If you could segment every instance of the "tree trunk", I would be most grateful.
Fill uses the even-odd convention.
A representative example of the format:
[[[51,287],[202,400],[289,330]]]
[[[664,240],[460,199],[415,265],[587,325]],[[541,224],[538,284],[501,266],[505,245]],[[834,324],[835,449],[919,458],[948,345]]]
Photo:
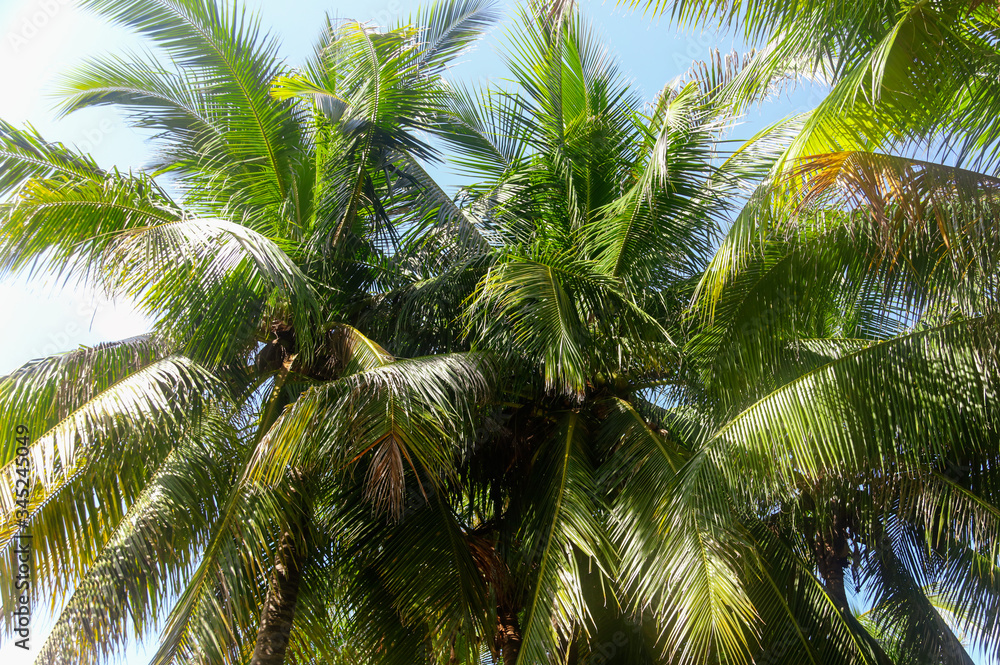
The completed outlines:
[[[849,613],[850,609],[844,583],[845,559],[821,540],[817,544],[815,555],[817,566],[822,577],[827,593],[837,608],[842,612]]]
[[[814,558],[828,595],[841,612],[849,614],[850,610],[844,583],[844,572],[850,561],[850,552],[846,524],[846,518],[840,505],[833,501],[826,509],[831,511],[831,520],[829,525],[821,529],[817,520],[807,518],[804,525],[804,532],[808,543],[813,552]],[[817,507],[811,495],[804,493],[802,499],[807,511],[816,511]]]
[[[248,665],[283,665],[293,625],[303,570],[308,557],[308,540],[307,531],[311,512],[303,474],[298,470],[292,469],[291,498],[293,514],[291,523],[280,539],[266,598],[261,613],[259,628],[254,651]]]
[[[285,532],[282,536],[266,599],[262,610],[259,628],[254,652],[249,665],[283,665],[291,633],[300,585],[302,570],[306,557],[302,544],[295,542],[299,539],[291,532]]]
[[[839,504],[833,503],[828,507],[832,512],[832,523],[828,528],[820,531],[812,520],[807,519],[805,523],[805,536],[813,552],[815,561],[827,594],[845,621],[856,635],[864,636],[864,640],[879,665],[894,665],[894,661],[890,658],[878,642],[869,634],[852,613],[847,595],[844,581],[845,571],[850,562],[850,553],[847,529],[847,517]],[[803,493],[804,505],[811,510],[815,510],[816,506],[809,494]]]
[[[499,640],[504,665],[516,665],[522,642],[522,634],[516,611],[506,607],[498,607]]]

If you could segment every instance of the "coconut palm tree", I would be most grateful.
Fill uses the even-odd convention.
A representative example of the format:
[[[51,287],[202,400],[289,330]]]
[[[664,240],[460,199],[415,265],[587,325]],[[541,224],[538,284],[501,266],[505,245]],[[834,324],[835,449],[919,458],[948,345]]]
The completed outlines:
[[[748,207],[712,260],[698,233],[712,234],[711,214],[723,212],[719,189],[739,185],[733,175],[766,174],[780,154],[736,154],[718,174],[709,165],[710,141],[657,133],[657,114],[645,135],[663,139],[645,150],[679,169],[672,178],[658,177],[654,158],[640,166],[602,153],[609,146],[643,143],[618,138],[601,103],[611,86],[598,64],[571,19],[564,34],[555,14],[535,10],[510,59],[520,94],[499,89],[460,97],[454,113],[462,119],[454,142],[472,173],[495,173],[491,181],[468,189],[469,202],[486,213],[504,253],[482,273],[464,316],[483,347],[509,362],[518,386],[541,380],[541,396],[530,401],[538,421],[522,415],[516,431],[536,442],[547,427],[566,444],[570,427],[553,428],[559,417],[546,411],[569,409],[575,448],[567,443],[556,490],[541,475],[500,503],[508,529],[523,530],[536,513],[550,515],[551,540],[559,533],[558,511],[565,511],[573,544],[552,550],[550,542],[502,555],[508,569],[525,571],[500,634],[532,663],[558,652],[571,659],[604,642],[589,631],[599,610],[588,604],[575,559],[581,553],[599,563],[603,544],[580,536],[600,533],[588,513],[620,518],[613,558],[598,569],[623,571],[605,582],[632,611],[654,610],[668,660],[768,658],[780,660],[887,661],[887,651],[850,616],[843,574],[848,561],[877,555],[864,573],[883,586],[882,616],[888,624],[905,625],[916,658],[961,658],[962,647],[926,602],[901,603],[907,577],[953,566],[936,581],[956,594],[984,581],[974,564],[956,565],[948,547],[969,547],[967,538],[923,549],[919,574],[896,565],[915,556],[908,544],[939,529],[942,511],[970,516],[955,523],[956,534],[976,523],[983,553],[995,546],[993,514],[982,496],[957,495],[945,470],[973,449],[986,470],[995,456],[995,412],[984,398],[995,390],[994,318],[982,316],[995,297],[995,271],[987,257],[996,239],[963,231],[967,241],[943,254],[934,232],[911,238],[920,269],[902,275],[885,241],[914,231],[882,222],[865,228],[829,197],[770,208],[773,219],[794,209],[796,226],[754,236],[760,206]],[[660,110],[682,129],[706,126],[706,96],[725,105],[726,72],[712,71],[674,105]],[[969,320],[923,330],[947,301],[979,294],[962,314]],[[963,622],[988,620],[996,595],[986,586],[977,586],[976,601],[958,608]],[[946,442],[929,468],[923,440],[926,423],[913,414],[947,424],[937,432]],[[601,501],[570,500],[572,487],[591,487],[582,459],[599,467]],[[673,438],[685,444],[671,460],[663,440],[647,432],[650,422],[674,422]],[[668,411],[657,410],[640,391],[656,385],[674,385]],[[635,413],[632,432],[600,390],[610,390]],[[936,400],[943,393],[962,395],[972,420],[954,420],[955,403]],[[495,525],[497,543],[529,544],[538,532],[507,536]],[[623,442],[611,457],[593,442],[604,424],[608,441]],[[886,540],[888,519],[904,524],[910,539]],[[533,489],[539,506],[515,512]],[[734,238],[763,252],[736,254]],[[673,195],[668,206],[650,211],[659,196]],[[858,501],[877,488],[885,502]],[[824,586],[814,586],[813,565],[820,568]],[[537,406],[561,393],[563,404]],[[633,277],[624,269],[631,261],[642,270]],[[537,647],[526,646],[540,634],[548,641]],[[767,562],[763,568],[745,568],[745,561]],[[493,459],[484,467],[514,469]],[[964,224],[940,232],[957,237]],[[896,373],[880,375],[889,358]],[[557,570],[550,587],[540,575]],[[786,506],[797,519],[779,520]],[[533,443],[532,460],[545,459]],[[969,373],[966,358],[982,368]]]
[[[22,536],[34,539],[32,603],[49,598],[59,618],[39,657],[42,662],[94,662],[112,653],[131,633],[142,634],[158,621],[164,626],[154,662],[204,661],[266,663],[337,657],[340,644],[326,601],[338,582],[327,574],[327,549],[366,516],[357,501],[381,515],[398,511],[403,459],[432,485],[453,473],[450,450],[462,440],[470,417],[465,401],[480,399],[484,367],[475,355],[455,354],[399,362],[356,328],[378,292],[415,280],[415,269],[477,240],[419,164],[436,154],[426,142],[440,105],[442,71],[495,19],[493,5],[478,0],[436,4],[406,25],[381,29],[350,21],[328,25],[309,70],[322,71],[335,94],[309,106],[285,94],[280,82],[293,74],[280,60],[277,40],[262,31],[257,18],[238,6],[197,0],[95,0],[86,7],[145,36],[160,54],[108,57],[89,62],[65,80],[63,112],[109,104],[122,108],[135,125],[157,132],[158,153],[149,175],[102,170],[86,155],[5,124],[0,129],[3,151],[3,271],[39,270],[132,298],[156,323],[151,335],[32,362],[3,379],[4,424],[25,426],[33,437],[27,465],[5,446],[3,531],[5,611],[17,601],[15,548]],[[274,430],[284,409],[314,409],[317,394],[352,415],[310,426],[312,443],[354,440],[334,457],[299,459],[287,469],[266,469],[269,484],[253,483],[262,451],[275,444]],[[438,235],[454,239],[449,245],[414,241]],[[153,178],[169,174],[169,191]],[[358,472],[357,482],[330,480]],[[14,487],[31,487],[16,503]]]
[[[765,41],[762,49],[729,68],[722,93],[736,111],[771,93],[775,81],[788,76],[818,76],[830,83],[831,91],[815,110],[774,127],[743,151],[776,149],[777,160],[759,173],[760,186],[729,231],[699,289],[697,308],[710,323],[721,305],[725,317],[768,310],[766,337],[759,338],[733,317],[711,346],[729,350],[715,368],[718,377],[739,376],[749,367],[790,361],[775,340],[789,339],[822,322],[815,335],[821,339],[854,328],[856,343],[940,337],[979,349],[970,356],[990,368],[995,358],[997,216],[994,113],[982,112],[1000,101],[990,72],[997,51],[989,36],[998,19],[995,7],[972,3],[766,3],[759,5],[681,2],[646,4],[654,12],[667,11],[681,24],[714,23],[739,29],[749,41]],[[932,436],[947,447],[921,453],[908,464],[880,462],[861,475],[843,474],[856,463],[828,450],[816,470],[836,466],[834,477],[800,479],[800,491],[779,501],[791,529],[801,531],[832,600],[846,610],[843,575],[849,563],[875,605],[872,615],[885,624],[874,632],[898,662],[971,662],[954,635],[969,630],[994,657],[998,653],[991,608],[997,594],[984,579],[984,561],[995,562],[995,536],[987,533],[998,502],[992,474],[998,453],[994,414],[988,409],[980,411],[970,429],[960,419],[945,427],[933,409],[904,401],[890,407],[888,391],[883,400],[842,412],[820,440],[827,447],[843,435],[850,420],[843,413],[903,413],[914,419],[908,436],[897,421],[887,432],[898,445]],[[899,380],[912,393],[913,375],[934,372],[936,381],[957,371],[930,364],[921,356],[897,356]],[[865,299],[852,306],[842,301],[810,323],[800,317],[814,305],[848,296],[830,286],[844,283]],[[937,164],[907,156],[924,147],[947,158],[950,164]],[[963,406],[985,402],[944,386],[930,391],[958,395]],[[831,313],[852,311],[876,319],[840,322]],[[771,371],[743,376],[741,388],[762,381]],[[941,590],[952,626],[934,608]],[[725,302],[746,287],[750,300]],[[784,331],[775,336],[770,326],[783,319]],[[849,362],[858,363],[864,352],[856,348]]]
[[[688,302],[711,257],[712,240],[725,212],[730,176],[714,169],[717,134],[725,125],[703,85],[669,88],[651,105],[644,107],[593,33],[575,16],[557,22],[532,4],[522,14],[508,55],[513,79],[509,87],[453,90],[442,136],[457,154],[456,163],[480,181],[463,190],[464,207],[491,246],[466,258],[427,267],[422,280],[387,292],[372,315],[385,329],[375,337],[417,349],[429,330],[444,330],[457,318],[471,347],[493,359],[505,378],[482,413],[475,439],[456,459],[457,479],[402,502],[402,517],[389,539],[367,538],[349,550],[353,581],[344,597],[351,640],[380,661],[412,660],[422,638],[447,659],[469,660],[482,644],[509,664],[620,657],[630,662],[697,662],[750,655],[754,630],[766,646],[783,645],[782,657],[843,662],[871,655],[871,645],[853,643],[852,625],[825,602],[820,587],[789,544],[773,536],[745,505],[730,523],[718,517],[732,512],[724,481],[709,504],[687,511],[698,492],[674,486],[692,458],[706,468],[701,443],[715,429],[700,399],[704,383],[684,365]],[[406,556],[430,546],[411,532],[442,533],[424,526],[437,506],[446,506],[458,529],[447,541],[449,558],[473,562],[465,598],[423,597],[431,560]],[[309,429],[319,406],[286,411],[263,467],[280,470],[312,458]],[[319,100],[337,94],[313,72],[287,82],[289,90]],[[669,410],[649,399],[649,390],[666,383],[685,387],[684,401]],[[470,617],[449,630],[422,629],[431,608],[440,626],[447,616]],[[435,343],[446,351],[450,334]]]
[[[908,608],[900,601],[907,576],[935,575],[952,599],[977,598],[957,605],[962,620],[985,627],[997,598],[967,554],[960,565],[957,550],[970,547],[988,557],[997,540],[989,497],[957,495],[946,470],[974,455],[983,474],[996,464],[996,414],[987,397],[995,391],[995,271],[991,259],[996,229],[979,230],[967,220],[917,233],[914,224],[858,223],[855,207],[819,193],[812,199],[747,206],[712,255],[713,214],[723,216],[727,191],[769,173],[785,145],[760,141],[730,158],[718,173],[710,166],[712,105],[726,106],[730,73],[719,62],[684,91],[666,94],[645,135],[657,139],[638,155],[647,162],[618,171],[600,150],[640,140],[617,141],[598,100],[613,86],[565,54],[588,50],[559,44],[558,14],[538,10],[542,25],[518,38],[513,70],[524,94],[488,92],[490,113],[465,112],[466,124],[491,140],[464,146],[471,170],[483,172],[494,162],[495,179],[469,194],[494,209],[508,249],[480,280],[466,317],[493,353],[533,363],[547,393],[559,393],[588,428],[575,430],[586,460],[596,461],[617,560],[602,569],[617,570],[621,603],[654,613],[667,659],[689,662],[759,658],[837,662],[888,659],[885,649],[852,620],[842,576],[851,554],[882,592],[885,622],[906,627],[918,660],[962,653],[955,637],[917,595]],[[528,656],[531,663],[562,647],[569,656],[603,641],[590,636],[575,652],[567,635],[583,632],[594,609],[542,621],[553,641]],[[976,540],[954,537],[950,545],[931,539],[944,511],[956,514],[955,535],[977,524]],[[901,272],[890,240],[908,237],[912,272]],[[528,599],[574,597],[567,587],[535,588]],[[904,520],[909,539],[885,536],[888,519]],[[941,394],[962,395],[964,416],[956,420],[955,403],[938,401]],[[620,445],[603,449],[584,443],[595,432]],[[657,403],[641,390],[658,385],[671,387]],[[924,449],[928,421],[936,423],[934,452]],[[915,555],[909,546],[916,534],[934,544]],[[525,137],[529,156],[505,148],[515,144],[508,137]],[[551,502],[569,496],[532,483]],[[920,572],[895,565],[922,555]],[[531,626],[535,608],[527,604],[519,616]],[[858,500],[877,488],[885,503]],[[631,432],[617,410],[636,413]],[[820,569],[824,587],[812,588],[814,565]],[[964,240],[942,251],[941,235]],[[531,108],[527,122],[505,109]],[[643,328],[644,312],[663,329]],[[627,173],[618,184],[593,179]],[[597,545],[576,545],[593,558]],[[940,319],[942,310],[966,320]]]

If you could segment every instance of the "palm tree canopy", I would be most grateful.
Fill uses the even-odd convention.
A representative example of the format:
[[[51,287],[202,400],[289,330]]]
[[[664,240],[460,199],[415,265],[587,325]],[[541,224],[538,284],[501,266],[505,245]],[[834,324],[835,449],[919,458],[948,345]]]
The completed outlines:
[[[157,323],[150,335],[29,363],[0,382],[1,419],[32,428],[30,495],[25,506],[10,502],[21,473],[12,446],[4,449],[0,596],[7,608],[15,596],[12,550],[22,532],[36,539],[34,596],[62,612],[41,657],[44,662],[102,663],[128,638],[162,625],[154,663],[477,662],[487,654],[510,665],[619,658],[628,663],[965,663],[964,630],[998,653],[998,348],[995,186],[990,175],[867,152],[872,131],[830,153],[795,152],[821,134],[809,128],[789,145],[786,126],[729,153],[723,143],[748,84],[788,72],[770,50],[727,73],[703,64],[646,102],[580,15],[531,2],[520,10],[505,56],[512,78],[501,85],[461,86],[443,77],[448,63],[497,19],[496,7],[483,0],[439,2],[407,23],[380,29],[350,21],[328,23],[312,62],[292,71],[251,12],[205,0],[89,0],[88,7],[142,34],[170,57],[162,63],[117,56],[88,63],[65,80],[64,111],[112,103],[159,136],[153,175],[101,171],[88,156],[2,124],[2,270],[44,270],[133,297]],[[755,12],[737,3],[725,19],[781,27],[801,44],[825,49],[815,66],[855,72],[854,42],[816,39],[775,7]],[[445,154],[470,178],[455,198],[437,186],[427,165]],[[873,612],[855,619],[844,588],[848,566],[876,600]],[[905,140],[936,129],[909,112]],[[678,3],[678,17],[703,19],[705,3]],[[855,116],[838,110],[821,122],[846,128]],[[898,115],[891,102],[865,107]]]

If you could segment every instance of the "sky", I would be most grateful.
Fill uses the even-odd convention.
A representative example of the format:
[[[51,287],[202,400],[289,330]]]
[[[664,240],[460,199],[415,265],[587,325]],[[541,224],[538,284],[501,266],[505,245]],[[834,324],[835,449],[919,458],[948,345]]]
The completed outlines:
[[[29,122],[47,139],[75,146],[93,155],[101,166],[138,171],[147,163],[151,152],[146,137],[130,128],[112,108],[90,109],[60,119],[55,112],[60,76],[91,56],[137,48],[142,43],[133,36],[76,7],[75,0],[0,0],[0,84],[5,92],[0,97],[0,118],[19,126]],[[66,287],[43,275],[0,278],[0,307],[6,316],[0,330],[0,375],[8,373],[28,360],[145,332],[152,325],[125,302],[112,302],[93,290],[71,284]],[[693,60],[707,58],[712,47],[727,51],[743,45],[713,32],[690,30],[680,33],[662,21],[594,0],[580,0],[584,12],[594,23],[644,96],[649,100],[670,80],[685,71]],[[249,0],[248,6],[261,13],[264,24],[283,37],[283,53],[292,66],[305,62],[328,14],[386,25],[407,18],[419,4],[410,0]],[[469,82],[501,79],[505,75],[498,51],[505,28],[500,25],[452,70],[451,77]],[[816,92],[799,92],[748,119],[737,135],[743,139],[776,118],[804,110],[816,101]],[[32,619],[31,650],[27,652],[0,642],[0,661],[6,665],[28,665],[51,627],[52,615],[38,607]],[[124,663],[148,663],[144,649],[132,646],[124,656]],[[514,3],[506,2],[505,15],[509,17]]]

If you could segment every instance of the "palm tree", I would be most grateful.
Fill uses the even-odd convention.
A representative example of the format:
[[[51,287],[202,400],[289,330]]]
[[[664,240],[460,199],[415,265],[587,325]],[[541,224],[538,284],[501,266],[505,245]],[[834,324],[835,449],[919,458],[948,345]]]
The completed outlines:
[[[791,339],[814,327],[817,339],[853,331],[851,342],[823,350],[860,364],[864,345],[894,354],[869,369],[887,379],[892,371],[910,394],[901,402],[893,391],[869,405],[833,399],[839,411],[817,443],[827,447],[796,493],[780,501],[790,529],[801,531],[832,601],[846,610],[843,577],[849,562],[872,598],[879,639],[898,662],[970,662],[954,633],[969,629],[996,656],[995,591],[986,580],[995,564],[996,467],[997,443],[995,413],[979,395],[990,396],[995,375],[997,208],[995,170],[995,114],[987,111],[1000,101],[991,72],[997,51],[989,36],[998,19],[995,7],[972,3],[765,3],[761,5],[681,2],[645,4],[656,12],[667,11],[680,23],[715,23],[739,29],[751,41],[765,40],[763,48],[729,71],[721,94],[735,111],[769,94],[776,80],[789,76],[819,76],[830,82],[831,91],[813,112],[778,125],[742,151],[773,151],[776,159],[758,171],[759,187],[729,231],[700,288],[697,307],[714,329],[720,308],[727,319],[711,346],[727,350],[715,370],[719,377],[739,377],[747,367],[772,367],[764,375],[755,370],[742,377],[740,388],[759,382],[769,391],[781,385],[762,382],[775,367],[790,373],[788,351],[775,340]],[[889,412],[905,414],[913,422],[882,421],[887,441],[909,445],[864,471],[834,446],[854,419]],[[766,319],[767,336],[750,335],[739,317],[760,310],[776,312]],[[939,380],[955,380],[970,357],[980,365],[968,374],[977,396]],[[808,371],[821,347],[812,340],[807,357],[800,348],[793,361]],[[948,166],[906,156],[924,147],[949,159]],[[949,402],[942,413],[929,406],[935,393],[955,396],[963,415]],[[778,392],[752,409],[771,408],[792,396]],[[934,606],[942,599],[955,623],[949,627]],[[875,442],[876,421],[868,420],[869,432],[853,440]],[[801,426],[823,422],[816,414],[802,413]],[[841,388],[864,392],[855,381],[838,378]],[[926,345],[916,356],[899,344]],[[810,409],[831,399],[811,397]],[[840,293],[841,283],[856,291]],[[803,391],[801,380],[788,384]]]
[[[850,614],[843,572],[852,555],[883,591],[877,619],[917,658],[962,658],[962,646],[929,605],[912,592],[912,576],[931,573],[953,601],[974,587],[976,600],[954,605],[961,622],[988,620],[997,602],[976,560],[995,548],[995,512],[947,474],[971,454],[986,472],[995,466],[995,319],[979,314],[995,297],[995,275],[974,238],[942,253],[938,235],[913,236],[906,248],[917,269],[901,274],[885,234],[907,234],[877,218],[866,227],[829,196],[789,205],[748,206],[713,256],[712,237],[723,223],[728,194],[770,170],[784,147],[758,143],[714,169],[714,134],[729,107],[727,71],[711,70],[686,87],[670,89],[645,113],[632,101],[609,60],[575,18],[532,5],[509,57],[516,87],[460,92],[454,104],[455,135],[449,138],[469,172],[493,177],[466,190],[468,207],[480,213],[496,249],[490,259],[466,262],[412,290],[411,298],[457,289],[442,308],[464,299],[467,330],[500,361],[513,386],[498,416],[500,440],[470,459],[460,501],[473,517],[466,530],[489,534],[508,579],[496,580],[498,646],[506,662],[573,661],[613,645],[627,615],[646,618],[652,639],[631,640],[632,657],[662,661],[889,662],[888,650]],[[952,297],[965,298],[968,309],[952,312]],[[650,400],[649,389],[670,387],[658,400]],[[943,536],[942,514],[957,516]],[[934,446],[926,442],[928,422],[934,422]],[[768,220],[790,220],[755,233]],[[923,571],[907,569],[916,555]]]
[[[475,40],[496,15],[491,3],[477,0],[436,4],[409,25],[378,31],[354,21],[328,25],[309,70],[322,71],[334,93],[307,105],[289,96],[295,78],[278,57],[278,44],[245,9],[199,0],[94,0],[85,6],[143,35],[167,57],[110,57],[90,62],[65,80],[63,112],[110,103],[126,110],[135,125],[156,131],[160,150],[151,173],[171,176],[170,192],[148,175],[101,170],[88,156],[2,124],[3,271],[38,270],[95,284],[132,299],[158,323],[148,336],[31,362],[3,380],[4,424],[27,426],[33,435],[27,502],[11,503],[25,472],[11,445],[4,450],[3,570],[15,571],[17,537],[31,533],[34,545],[35,604],[48,594],[60,616],[39,658],[43,662],[92,662],[112,653],[133,631],[140,635],[158,620],[166,622],[154,662],[201,660],[263,664],[335,654],[338,644],[325,603],[336,583],[327,575],[325,553],[343,533],[340,520],[364,520],[352,496],[382,515],[397,510],[403,486],[397,468],[402,456],[437,483],[449,474],[451,446],[462,439],[469,416],[461,404],[482,394],[482,362],[466,353],[397,361],[357,329],[379,291],[411,282],[421,262],[432,262],[461,245],[431,247],[424,239],[442,235],[477,240],[418,163],[436,155],[423,137],[434,130],[445,65]],[[352,417],[310,426],[311,443],[353,440],[334,457],[296,458],[295,466],[263,469],[259,462],[291,415],[316,407],[316,396]],[[5,610],[19,594],[12,576],[2,584]],[[360,467],[363,481],[334,484]],[[262,469],[270,482],[253,483]]]

